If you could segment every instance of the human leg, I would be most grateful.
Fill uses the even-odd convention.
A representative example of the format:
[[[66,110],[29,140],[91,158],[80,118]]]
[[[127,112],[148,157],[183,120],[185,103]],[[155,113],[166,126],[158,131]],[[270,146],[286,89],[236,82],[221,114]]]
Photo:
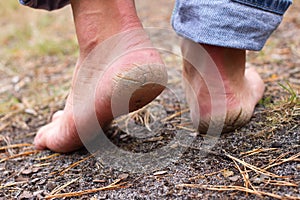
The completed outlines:
[[[249,121],[252,115],[255,106],[262,97],[264,90],[264,83],[256,71],[253,68],[245,69],[245,50],[234,49],[230,48],[207,45],[193,44],[193,41],[186,41],[182,47],[184,59],[183,74],[185,80],[186,94],[191,111],[191,116],[195,125],[201,133],[205,133],[210,125],[221,127],[224,132],[231,131],[243,125]],[[206,52],[201,56],[201,60],[196,60],[196,66],[189,62],[194,60],[194,56],[192,52],[199,52],[203,49]],[[216,68],[219,77],[208,68]],[[220,106],[226,106],[226,112],[222,112],[223,110]],[[203,64],[197,64],[198,61]]]
[[[218,126],[223,126],[223,132],[234,130],[249,121],[252,115],[255,105],[263,95],[264,85],[262,80],[254,69],[245,69],[245,56],[246,50],[260,50],[264,45],[266,41],[282,20],[282,16],[291,3],[289,0],[281,0],[277,1],[267,0],[261,1],[256,5],[257,1],[245,0],[227,0],[209,1],[201,0],[181,1],[177,0],[172,19],[172,24],[176,32],[186,38],[182,46],[183,55],[185,60],[183,74],[187,83],[186,95],[191,108],[191,115],[200,132],[206,132],[210,122]],[[227,101],[224,104],[227,110],[225,118],[225,122],[221,120],[222,116],[212,116],[211,98],[217,98],[220,95],[226,98],[219,98]],[[222,92],[221,86],[204,80],[215,78],[213,74],[207,74],[205,70],[214,66],[220,74],[225,89],[224,94],[210,94]],[[188,61],[195,57],[194,52],[198,50],[201,58],[195,66]],[[206,55],[200,55],[201,48],[205,50]],[[213,62],[206,62],[211,59]],[[191,46],[191,42],[196,43]]]
[[[103,71],[103,77],[97,88],[95,96],[95,111],[100,124],[103,127],[109,124],[114,117],[111,109],[111,100],[114,87],[127,89],[137,82],[154,82],[165,83],[167,76],[162,64],[163,64],[157,51],[150,48],[137,50],[119,57],[108,69],[104,67],[97,68],[83,63],[86,63],[90,53],[100,44],[115,35],[120,33],[124,34],[125,40],[128,39],[131,43],[128,48],[134,48],[134,46],[151,46],[151,44],[136,14],[134,3],[132,0],[113,0],[109,1],[103,0],[95,0],[91,1],[87,0],[71,1],[80,53],[74,73],[72,84],[74,87],[78,77],[78,73],[82,67],[89,67],[93,70]],[[35,140],[36,147],[40,149],[48,148],[58,152],[68,152],[81,147],[82,143],[76,129],[73,110],[74,106],[73,104],[74,92],[76,88],[72,88],[68,97],[64,111],[60,111],[54,115],[52,122],[39,130]],[[146,84],[136,92],[135,92],[130,100],[129,110],[132,111],[138,109],[151,101],[165,88],[160,85],[150,84]],[[138,37],[127,36],[126,33],[135,30],[139,32]],[[138,80],[126,80],[127,73],[131,73]],[[87,123],[91,113],[82,113],[87,120],[81,123]],[[161,74],[156,77],[144,73],[148,70],[152,70],[151,74]],[[92,52],[102,54],[109,54],[110,48],[105,52]],[[80,98],[81,91],[77,91],[76,97]],[[89,135],[90,139],[93,139],[94,135]],[[102,63],[109,62],[102,59]],[[86,77],[87,81],[93,77]],[[146,67],[151,65],[151,69]]]

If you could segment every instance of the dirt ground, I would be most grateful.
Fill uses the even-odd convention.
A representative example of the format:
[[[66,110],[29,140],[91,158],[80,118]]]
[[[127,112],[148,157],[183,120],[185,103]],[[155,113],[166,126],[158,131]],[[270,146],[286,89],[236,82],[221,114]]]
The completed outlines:
[[[85,149],[68,154],[59,154],[49,151],[36,151],[32,145],[33,139],[39,127],[47,123],[56,110],[63,108],[78,53],[71,15],[70,7],[50,13],[42,11],[35,11],[18,5],[17,0],[0,1],[0,58],[0,199],[48,199],[55,198],[78,199],[262,199],[300,199],[300,102],[299,98],[300,84],[300,19],[299,15],[300,1],[295,1],[278,29],[272,36],[261,52],[248,52],[248,65],[256,68],[264,79],[267,87],[264,97],[257,106],[253,117],[247,125],[233,132],[222,135],[215,146],[203,154],[202,144],[204,136],[195,134],[195,130],[191,128],[181,83],[181,63],[178,56],[164,52],[163,58],[167,65],[170,77],[170,85],[178,95],[176,97],[170,90],[165,92],[143,111],[131,117],[146,128],[130,131],[134,134],[155,126],[158,120],[160,128],[153,137],[136,137],[120,130],[115,122],[108,132],[110,140],[124,150],[145,153],[166,145],[173,139],[176,131],[180,130],[189,137],[195,137],[182,156],[164,168],[140,173],[125,172],[100,162]],[[165,29],[161,31],[154,30],[151,34],[153,42],[176,53],[179,47],[177,39],[170,36],[168,30],[173,1],[156,0],[149,3],[139,0],[137,6],[141,18],[145,27],[159,27]],[[146,120],[149,113],[156,116],[156,120]],[[159,106],[163,106],[164,114],[158,113]],[[183,120],[186,126],[179,126]]]

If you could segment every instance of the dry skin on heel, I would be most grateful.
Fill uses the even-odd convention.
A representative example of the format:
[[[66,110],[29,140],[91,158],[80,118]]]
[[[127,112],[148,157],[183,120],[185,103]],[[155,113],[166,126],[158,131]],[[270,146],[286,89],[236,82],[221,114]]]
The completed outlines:
[[[128,71],[124,73],[118,74],[114,80],[115,81],[114,90],[112,96],[112,110],[115,117],[138,109],[144,106],[150,102],[154,99],[164,90],[167,83],[167,72],[164,65],[160,64],[148,64],[144,65],[137,65]]]

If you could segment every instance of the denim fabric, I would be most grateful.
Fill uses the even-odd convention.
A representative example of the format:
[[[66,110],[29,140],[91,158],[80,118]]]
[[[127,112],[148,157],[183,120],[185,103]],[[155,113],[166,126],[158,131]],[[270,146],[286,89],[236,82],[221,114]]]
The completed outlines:
[[[251,6],[275,13],[276,14],[283,15],[288,8],[292,2],[292,0],[234,0],[232,1],[243,3],[243,4]]]
[[[283,15],[293,1],[291,0],[176,0],[176,2],[172,17],[172,25],[175,31],[180,35],[199,43],[242,49],[255,50],[261,50],[268,38],[281,22]],[[19,0],[21,4],[35,8],[50,10],[58,9],[70,3],[69,0]]]
[[[174,9],[172,19],[172,25],[175,31],[180,35],[199,43],[235,48],[253,50],[261,50],[269,37],[278,26],[282,20],[282,16],[292,2],[291,0],[210,0],[190,0],[186,1],[182,0],[177,0]]]
[[[23,5],[25,5],[33,8],[49,10],[49,11],[61,8],[65,6],[71,2],[68,0],[19,0],[19,2]]]

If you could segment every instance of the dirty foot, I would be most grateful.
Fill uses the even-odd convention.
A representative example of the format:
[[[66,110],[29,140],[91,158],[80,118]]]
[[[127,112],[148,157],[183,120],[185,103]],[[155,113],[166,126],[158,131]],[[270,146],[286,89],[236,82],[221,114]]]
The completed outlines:
[[[186,96],[191,110],[191,115],[194,125],[197,126],[200,133],[206,133],[210,124],[221,127],[222,132],[228,132],[240,127],[247,123],[250,119],[253,113],[255,106],[262,97],[264,90],[264,84],[258,73],[253,68],[245,69],[245,51],[236,49],[226,48],[207,45],[192,44],[190,41],[185,41],[182,47],[183,54],[185,58],[183,74],[185,81]],[[221,81],[218,83],[218,77],[212,68],[216,68],[220,76]],[[221,111],[225,105],[224,117],[217,115],[222,115]],[[196,68],[189,62],[198,63]],[[211,114],[213,109],[215,109],[215,117]],[[212,110],[212,97],[214,100],[214,107]]]
[[[143,30],[140,22],[136,14],[133,1],[123,0],[114,0],[110,1],[96,0],[92,1],[86,0],[76,1],[71,1],[74,17],[75,24],[80,50],[80,55],[74,73],[72,83],[72,88],[69,94],[64,111],[59,111],[53,115],[52,122],[41,128],[38,132],[34,142],[37,149],[50,149],[57,152],[69,152],[81,148],[83,145],[76,128],[74,116],[74,107],[73,102],[74,98],[85,98],[80,96],[87,92],[80,89],[74,88],[78,78],[80,70],[83,68],[87,71],[97,70],[97,74],[102,73],[102,79],[97,84],[94,99],[95,112],[100,125],[104,127],[110,123],[113,119],[112,106],[111,102],[113,93],[116,91],[128,90],[139,87],[132,95],[129,102],[128,108],[129,112],[138,109],[150,102],[164,90],[163,86],[167,81],[167,74],[164,67],[158,52],[154,49],[149,48],[151,44],[146,34]],[[110,46],[104,51],[97,50],[97,46],[108,39],[112,36],[121,33],[123,40],[119,43],[111,42],[115,46]],[[114,59],[111,54],[117,48],[122,43],[121,48],[130,51],[122,55],[117,55],[113,63],[108,67],[109,62]],[[91,117],[92,113],[83,112],[81,117],[86,120],[79,122],[87,126]],[[98,54],[101,61],[101,64],[90,61],[89,54],[93,51],[94,57]],[[85,79],[87,83],[94,78],[92,72]],[[92,140],[95,135],[85,135]],[[117,114],[126,114],[121,111]],[[130,52],[131,48],[135,50]],[[107,65],[102,64],[107,63]]]

